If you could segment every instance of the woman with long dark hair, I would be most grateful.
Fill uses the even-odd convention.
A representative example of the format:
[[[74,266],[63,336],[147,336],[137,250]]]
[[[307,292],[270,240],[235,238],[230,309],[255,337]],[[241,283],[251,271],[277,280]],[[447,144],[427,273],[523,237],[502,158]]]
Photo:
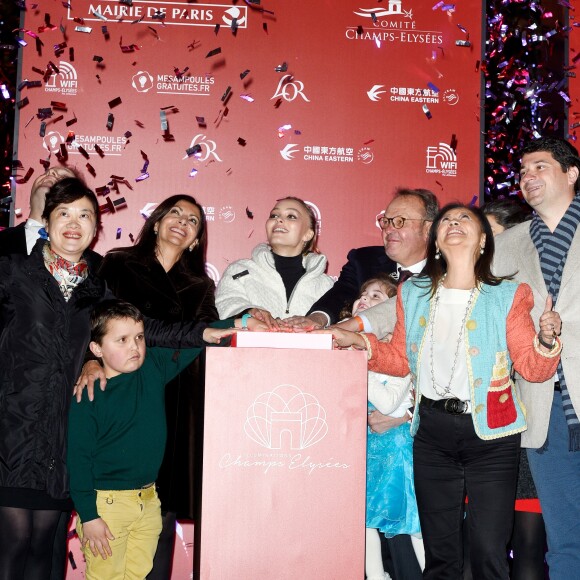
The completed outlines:
[[[206,221],[202,206],[192,197],[187,195],[174,195],[161,202],[144,224],[134,246],[114,249],[105,256],[99,274],[117,297],[133,304],[147,317],[174,323],[196,320],[210,322],[219,319],[214,300],[214,284],[205,271],[205,258],[207,242]],[[170,578],[175,538],[175,523],[177,517],[197,519],[201,484],[201,459],[203,428],[203,377],[198,359],[168,385],[165,392],[168,435],[166,449],[157,484],[163,515],[163,527],[149,580]]]
[[[465,494],[469,495],[469,515],[467,519],[473,575],[475,579],[498,580],[510,578],[505,550],[511,534],[521,432],[526,429],[525,414],[511,379],[512,367],[529,381],[542,382],[555,373],[561,349],[559,338],[561,321],[549,300],[540,319],[540,331],[537,335],[530,314],[534,302],[530,286],[494,276],[491,271],[495,243],[489,224],[479,209],[456,203],[443,208],[433,223],[430,233],[425,273],[402,284],[398,289],[396,326],[390,344],[379,342],[375,336],[332,329],[334,340],[340,346],[354,346],[367,350],[371,370],[402,376],[410,372],[414,377],[416,400],[413,419],[415,486],[426,556],[425,579],[461,579],[463,571],[462,534]]]

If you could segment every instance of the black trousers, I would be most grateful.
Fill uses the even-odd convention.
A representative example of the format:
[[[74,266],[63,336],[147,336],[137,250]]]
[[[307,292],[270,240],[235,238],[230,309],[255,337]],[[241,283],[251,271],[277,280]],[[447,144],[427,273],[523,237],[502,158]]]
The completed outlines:
[[[470,557],[474,580],[509,580],[506,550],[512,531],[520,442],[520,434],[485,441],[476,436],[471,414],[451,415],[444,411],[420,405],[420,426],[414,440],[414,467],[415,487],[426,557],[425,579],[438,580],[460,580],[463,576],[463,551],[462,534],[465,493],[468,497],[468,517],[466,521],[470,542]]]
[[[416,557],[409,535],[397,535],[391,538],[386,538],[383,534],[379,532],[379,536],[381,540],[381,549],[384,569],[387,571],[393,580],[422,580],[422,572]]]

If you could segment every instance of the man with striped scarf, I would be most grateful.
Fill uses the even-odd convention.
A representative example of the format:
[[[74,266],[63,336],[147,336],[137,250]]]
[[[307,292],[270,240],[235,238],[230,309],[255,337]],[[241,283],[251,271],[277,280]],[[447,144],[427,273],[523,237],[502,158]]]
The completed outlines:
[[[567,580],[580,577],[580,422],[578,418],[580,411],[580,245],[580,160],[577,150],[566,141],[554,138],[541,138],[527,144],[522,150],[520,184],[522,194],[535,213],[533,219],[512,228],[497,237],[494,270],[497,275],[515,274],[516,281],[528,283],[533,289],[535,305],[532,318],[538,321],[549,293],[562,319],[562,341],[565,346],[556,375],[549,381],[539,384],[529,383],[516,375],[521,398],[527,410],[528,430],[522,434],[522,446],[528,448],[528,458],[542,508],[548,539],[548,563],[551,580]]]

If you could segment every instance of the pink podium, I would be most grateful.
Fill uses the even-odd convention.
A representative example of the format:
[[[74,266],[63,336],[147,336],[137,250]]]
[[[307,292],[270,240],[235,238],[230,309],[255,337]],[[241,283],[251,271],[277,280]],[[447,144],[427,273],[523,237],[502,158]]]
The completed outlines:
[[[351,351],[314,350],[274,348],[215,348],[207,350],[203,493],[201,525],[200,580],[285,580],[327,580],[364,578],[367,381],[366,353]]]

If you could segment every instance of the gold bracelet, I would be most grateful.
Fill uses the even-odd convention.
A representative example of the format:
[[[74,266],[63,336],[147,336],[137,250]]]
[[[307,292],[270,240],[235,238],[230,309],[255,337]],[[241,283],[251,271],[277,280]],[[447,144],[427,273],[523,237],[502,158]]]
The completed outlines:
[[[367,352],[367,360],[370,360],[372,357],[372,348],[369,340],[365,333],[360,332],[356,333],[362,338],[365,343],[366,348]]]
[[[559,355],[562,349],[562,343],[559,337],[555,337],[555,341],[550,351],[546,353],[540,347],[540,343],[538,335],[535,334],[533,344],[534,348],[537,353],[546,358],[553,358]]]

